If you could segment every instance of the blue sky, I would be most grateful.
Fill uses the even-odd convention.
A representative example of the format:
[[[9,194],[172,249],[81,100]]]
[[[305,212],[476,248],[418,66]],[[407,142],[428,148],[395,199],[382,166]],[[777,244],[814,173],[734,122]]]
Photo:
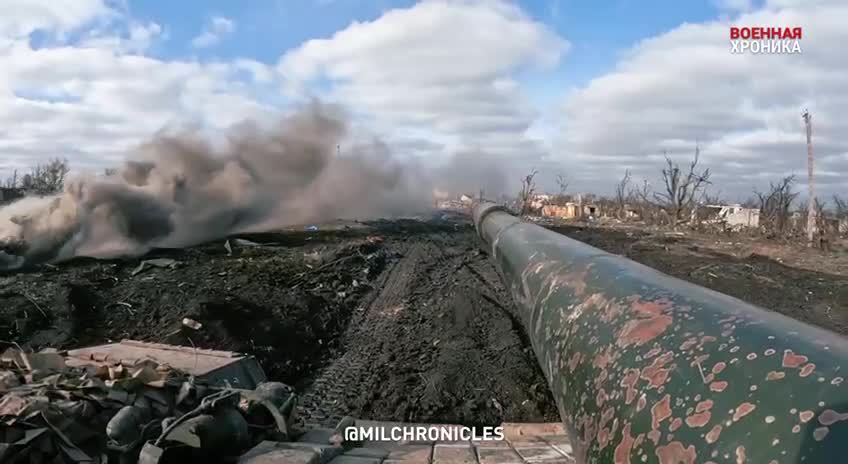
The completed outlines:
[[[328,37],[355,21],[364,22],[376,20],[388,9],[407,8],[415,4],[415,0],[312,0],[304,1],[282,0],[251,0],[240,2],[231,0],[129,1],[130,14],[141,20],[153,21],[163,26],[169,39],[152,50],[152,54],[167,59],[194,57],[201,59],[228,59],[246,57],[274,65],[282,54],[308,40]],[[540,90],[542,95],[560,91],[565,87],[582,84],[608,70],[615,64],[618,54],[640,40],[668,31],[686,22],[696,23],[716,18],[722,13],[715,2],[700,0],[605,0],[589,1],[567,0],[524,0],[516,3],[535,19],[544,23],[572,43],[573,47],[563,61],[558,72],[541,77],[525,76],[532,89]],[[237,25],[235,32],[214,47],[198,50],[191,46],[191,40],[201,32],[211,18],[216,16],[232,19]]]
[[[191,59],[208,60],[250,58],[273,66],[284,53],[311,39],[328,38],[352,23],[373,21],[389,10],[414,6],[416,0],[315,0],[301,1],[283,0],[238,2],[230,0],[186,0],[177,2],[129,0],[129,12],[137,19],[156,22],[165,29],[169,39],[150,49],[150,54],[166,59]],[[548,106],[569,89],[584,85],[592,79],[610,70],[615,64],[621,52],[643,39],[658,35],[687,22],[696,23],[717,18],[723,13],[715,1],[705,0],[609,0],[589,1],[567,0],[523,0],[514,2],[534,19],[543,23],[571,43],[571,48],[556,68],[542,71],[531,69],[515,74],[527,96],[539,109]],[[204,29],[212,17],[224,17],[236,22],[236,30],[215,46],[199,49],[192,47],[191,41]],[[276,99],[274,95],[265,94],[265,98]]]

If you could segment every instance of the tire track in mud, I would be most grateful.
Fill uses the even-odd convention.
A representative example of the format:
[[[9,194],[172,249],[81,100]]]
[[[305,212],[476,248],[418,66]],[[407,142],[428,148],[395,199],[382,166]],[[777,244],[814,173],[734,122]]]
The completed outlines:
[[[344,352],[326,367],[302,396],[300,412],[305,425],[332,427],[345,415],[366,419],[420,422],[449,422],[473,425],[495,425],[504,420],[556,420],[556,410],[546,384],[521,327],[514,315],[512,303],[493,266],[477,249],[473,233],[419,235],[414,241],[386,242],[390,252],[400,253],[401,257],[389,266],[376,284],[373,292],[362,301],[361,309],[352,319],[344,339]]]
[[[415,267],[419,265],[425,253],[421,244],[417,244],[403,251],[404,256],[387,268],[377,285],[378,290],[371,295],[368,302],[361,304],[362,314],[356,314],[345,337],[346,351],[323,370],[303,396],[300,414],[306,426],[333,427],[344,415],[355,414],[355,408],[366,394],[366,390],[373,387],[368,371],[381,351],[384,338],[391,332],[396,332],[393,315],[402,308],[405,293],[415,275]]]

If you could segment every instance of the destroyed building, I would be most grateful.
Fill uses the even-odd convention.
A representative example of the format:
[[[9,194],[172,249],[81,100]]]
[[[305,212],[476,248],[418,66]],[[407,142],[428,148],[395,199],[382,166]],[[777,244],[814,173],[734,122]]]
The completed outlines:
[[[751,228],[755,228],[759,226],[760,211],[756,208],[747,208],[737,204],[730,205],[706,205],[700,206],[693,210],[691,214],[691,219],[693,223],[697,223],[719,225],[732,229]]]
[[[545,205],[542,209],[542,216],[553,217],[563,219],[576,218],[578,209],[577,204],[569,202],[564,205]]]
[[[567,202],[563,205],[545,205],[542,209],[542,216],[553,217],[564,219],[568,219],[580,217],[595,217],[599,215],[600,210],[599,206],[592,204],[586,204],[582,205],[572,202]]]
[[[531,209],[536,210],[540,210],[552,200],[553,196],[548,194],[534,194],[531,199],[530,204]]]
[[[461,211],[462,210],[466,210],[470,208],[474,200],[470,195],[463,194],[455,198],[438,198],[435,203],[436,209],[451,210]]]

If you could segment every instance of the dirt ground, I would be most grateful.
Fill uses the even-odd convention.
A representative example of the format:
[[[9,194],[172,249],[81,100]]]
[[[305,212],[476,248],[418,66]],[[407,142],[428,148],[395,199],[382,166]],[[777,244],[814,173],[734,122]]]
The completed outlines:
[[[778,243],[739,234],[719,235],[688,231],[674,232],[642,229],[631,227],[589,226],[584,223],[548,227],[554,230],[612,253],[622,255],[668,274],[773,310],[802,321],[844,334],[848,334],[848,254],[842,246],[834,247],[833,252],[810,249],[799,243]]]
[[[126,338],[246,352],[256,355],[270,377],[294,385],[301,394],[300,411],[305,424],[331,426],[343,415],[379,420],[495,425],[503,421],[554,421],[558,416],[549,391],[495,268],[479,247],[471,224],[461,217],[423,221],[406,220],[340,225],[318,231],[295,230],[230,239],[228,252],[223,240],[184,250],[158,250],[140,259],[104,261],[82,259],[17,274],[0,275],[0,346],[72,348]],[[740,238],[579,225],[559,225],[553,229],[613,253],[621,254],[670,274],[842,333],[848,333],[848,259],[843,252],[824,253]],[[181,323],[187,317],[203,325],[196,330]]]
[[[468,221],[439,220],[423,221],[380,221],[314,232],[302,230],[240,237],[251,244],[230,240],[231,254],[220,241],[185,250],[159,250],[140,259],[108,261],[83,259],[24,273],[0,276],[0,340],[7,346],[15,343],[34,349],[48,346],[70,348],[130,338],[141,340],[254,353],[270,378],[294,385],[301,393],[301,414],[306,424],[333,426],[342,415],[381,420],[493,425],[505,421],[546,421],[558,418],[549,390],[493,266],[477,245],[475,232]],[[198,331],[181,324],[185,317],[203,324]]]

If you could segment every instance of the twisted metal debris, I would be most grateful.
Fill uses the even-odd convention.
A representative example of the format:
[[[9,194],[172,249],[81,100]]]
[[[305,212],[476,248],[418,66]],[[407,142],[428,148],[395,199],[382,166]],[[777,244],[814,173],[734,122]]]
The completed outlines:
[[[627,463],[658,462],[662,464],[728,462],[766,464],[843,462],[848,450],[848,396],[841,367],[848,361],[848,342],[843,337],[713,291],[671,277],[627,259],[610,254],[512,216],[496,204],[480,203],[472,210],[478,232],[498,264],[517,304],[537,357],[548,380],[579,463]]]
[[[294,392],[284,384],[266,381],[264,373],[254,358],[230,352],[206,350],[125,340],[119,343],[61,352],[52,349],[32,354],[11,347],[0,356],[0,463],[125,463],[160,464],[179,462],[208,462],[224,457],[234,458],[263,440],[287,441],[290,437],[289,426],[295,405]]]

